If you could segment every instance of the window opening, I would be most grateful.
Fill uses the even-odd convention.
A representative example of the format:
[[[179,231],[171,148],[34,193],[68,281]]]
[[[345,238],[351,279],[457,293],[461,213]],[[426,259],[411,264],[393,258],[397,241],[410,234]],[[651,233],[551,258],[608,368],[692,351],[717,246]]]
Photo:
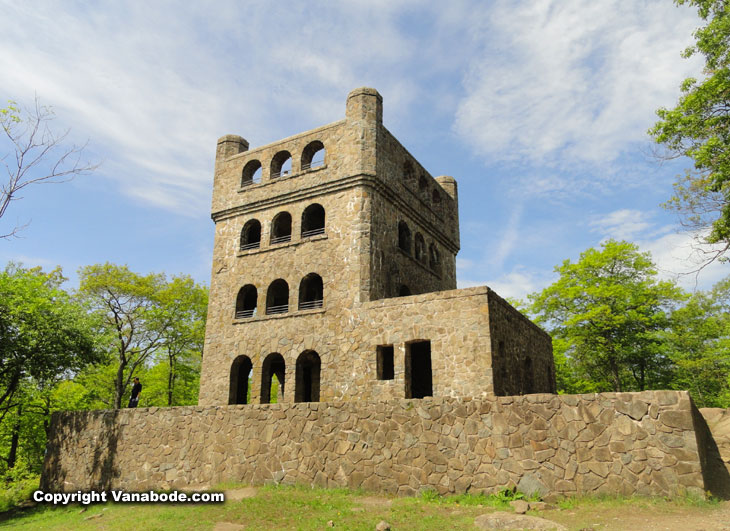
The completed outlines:
[[[270,284],[267,292],[266,313],[267,315],[288,313],[288,301],[289,291],[288,284],[282,279],[278,279]]]
[[[323,282],[321,277],[315,273],[310,273],[301,280],[299,290],[299,310],[307,310],[311,309],[322,308],[323,304]]]
[[[252,367],[251,359],[244,355],[240,355],[235,359],[231,367],[229,395],[229,404],[245,404],[249,403],[250,395],[250,390],[249,386]]]
[[[398,242],[399,248],[405,252],[410,255],[411,253],[411,232],[406,222],[404,221],[400,221],[398,227]]]
[[[301,167],[303,171],[306,170],[316,168],[324,165],[326,152],[324,146],[321,141],[313,141],[304,148],[302,155]]]
[[[405,398],[422,398],[426,396],[433,396],[432,381],[431,348],[431,341],[417,341],[406,344],[405,373]]]
[[[422,262],[426,262],[425,242],[423,236],[417,232],[415,236],[415,257],[417,261]]]
[[[241,184],[242,187],[261,182],[262,168],[260,161],[256,160],[252,160],[247,163],[244,167],[242,171],[242,175]]]
[[[412,180],[414,177],[414,171],[413,166],[411,162],[407,160],[407,161],[404,162],[403,169],[403,177],[404,181],[408,182]]]
[[[310,237],[315,235],[324,234],[325,230],[325,210],[320,204],[312,204],[305,209],[302,215],[301,237],[304,238]]]
[[[242,287],[239,291],[236,302],[235,318],[239,319],[246,318],[250,318],[256,315],[257,301],[258,296],[256,287],[249,284]]]
[[[271,171],[270,178],[273,179],[289,175],[291,172],[291,154],[287,151],[279,151],[273,158],[271,164]]]
[[[260,403],[264,404],[281,402],[283,400],[285,391],[285,362],[280,353],[271,353],[265,359],[262,365],[261,396]]]
[[[295,382],[295,402],[318,402],[320,397],[320,381],[321,361],[319,355],[314,351],[309,350],[302,353],[298,358],[296,363]]]
[[[261,225],[259,221],[255,219],[251,219],[244,226],[241,233],[240,248],[241,251],[253,249],[260,247],[261,233]]]
[[[271,244],[277,244],[291,241],[292,223],[291,215],[287,212],[281,212],[276,216],[272,222],[271,235]]]
[[[376,372],[378,380],[390,380],[394,379],[394,349],[393,345],[377,346],[376,357]]]

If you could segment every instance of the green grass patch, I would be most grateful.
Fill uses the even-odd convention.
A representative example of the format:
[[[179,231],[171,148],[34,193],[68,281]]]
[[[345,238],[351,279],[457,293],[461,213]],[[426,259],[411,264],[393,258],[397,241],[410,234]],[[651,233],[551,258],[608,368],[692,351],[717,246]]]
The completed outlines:
[[[230,499],[222,504],[100,504],[84,507],[80,505],[62,506],[39,505],[30,509],[16,510],[0,515],[0,526],[24,529],[83,529],[137,530],[141,527],[153,530],[210,530],[220,521],[243,525],[247,529],[281,529],[322,530],[331,520],[338,529],[371,530],[383,519],[395,529],[474,529],[474,517],[496,510],[511,511],[509,501],[525,497],[513,489],[492,494],[439,496],[435,491],[426,490],[418,497],[400,498],[344,489],[326,489],[282,485],[259,487],[255,496],[235,501]],[[654,516],[678,511],[687,514],[708,514],[718,505],[716,500],[700,500],[690,496],[674,500],[613,496],[571,498],[558,502],[556,510],[543,512],[540,516],[572,526],[579,522],[584,526],[594,523],[597,514],[606,513],[613,522],[626,513],[626,507],[632,507],[631,514],[646,514],[649,520]],[[210,490],[215,491],[240,489],[246,486],[223,483]]]

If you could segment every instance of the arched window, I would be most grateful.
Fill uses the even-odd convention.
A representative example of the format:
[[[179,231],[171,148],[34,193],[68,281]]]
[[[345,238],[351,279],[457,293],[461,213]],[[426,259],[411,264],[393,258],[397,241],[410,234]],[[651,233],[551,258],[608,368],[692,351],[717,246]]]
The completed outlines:
[[[303,171],[324,165],[326,152],[323,143],[317,140],[310,143],[306,146],[302,153],[301,168]]]
[[[420,262],[426,262],[426,252],[425,243],[422,235],[417,232],[415,236],[415,258]]]
[[[229,394],[229,404],[245,404],[249,403],[250,380],[252,365],[250,358],[244,355],[236,357],[231,367]]]
[[[419,191],[422,192],[426,192],[428,187],[428,183],[426,178],[422,173],[419,178]]]
[[[324,233],[325,221],[325,209],[320,205],[315,203],[307,207],[302,214],[301,237],[305,238]]]
[[[432,201],[434,205],[439,206],[441,202],[441,196],[438,190],[434,189],[432,193]]]
[[[262,365],[261,392],[261,404],[281,402],[284,395],[285,383],[285,362],[283,357],[278,353],[271,353],[265,359]]]
[[[440,255],[438,250],[434,244],[431,244],[429,248],[429,262],[430,268],[437,272],[440,272],[441,266],[440,259]]]
[[[310,273],[301,280],[299,288],[299,310],[306,310],[320,308],[323,306],[323,282],[321,277],[315,273]]]
[[[251,160],[243,168],[242,172],[241,187],[261,182],[262,168],[260,161],[256,160]]]
[[[248,318],[255,316],[257,305],[257,298],[258,296],[256,287],[250,284],[247,284],[240,289],[236,300],[236,307],[235,316],[237,319]]]
[[[291,241],[292,225],[292,220],[291,215],[287,212],[281,212],[275,216],[272,222],[270,243],[275,244],[287,242]]]
[[[399,297],[404,296],[409,296],[411,295],[411,291],[409,287],[404,284],[399,287],[398,295]]]
[[[288,306],[289,288],[287,283],[282,279],[277,279],[271,283],[267,291],[266,310],[267,315],[288,313]]]
[[[291,172],[291,154],[287,151],[280,151],[272,158],[270,173],[270,178],[273,179],[290,174]]]
[[[240,241],[240,249],[241,251],[253,249],[260,247],[261,233],[261,225],[259,221],[255,219],[247,221],[242,230]]]
[[[319,355],[314,351],[308,350],[301,353],[296,362],[295,385],[295,402],[319,402],[321,361]]]
[[[403,169],[403,178],[404,182],[409,182],[413,180],[414,176],[414,171],[412,163],[408,160],[404,162]]]
[[[400,221],[398,227],[398,244],[399,248],[405,252],[410,255],[411,253],[411,232],[407,225],[405,221]]]

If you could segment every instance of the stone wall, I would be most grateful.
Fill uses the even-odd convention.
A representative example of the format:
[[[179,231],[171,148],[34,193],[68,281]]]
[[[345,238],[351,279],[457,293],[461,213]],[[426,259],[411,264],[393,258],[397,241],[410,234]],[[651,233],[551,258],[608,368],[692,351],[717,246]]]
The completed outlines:
[[[704,491],[702,455],[694,429],[693,406],[687,392],[656,392],[579,395],[535,395],[478,399],[437,399],[229,406],[54,413],[41,488],[66,491],[119,488],[134,490],[178,488],[192,489],[227,481],[257,484],[278,483],[357,488],[409,496],[429,487],[441,493],[488,492],[515,485],[525,492],[559,495],[606,493],[665,495]]]

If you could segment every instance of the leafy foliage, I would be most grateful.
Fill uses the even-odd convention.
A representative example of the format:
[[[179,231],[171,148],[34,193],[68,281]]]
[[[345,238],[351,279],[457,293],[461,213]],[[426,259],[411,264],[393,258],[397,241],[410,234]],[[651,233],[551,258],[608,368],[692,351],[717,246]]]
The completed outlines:
[[[174,277],[169,283],[163,274],[139,275],[122,266],[107,263],[84,267],[80,271],[80,294],[90,309],[100,319],[99,335],[105,339],[107,364],[93,368],[84,378],[94,389],[95,398],[113,408],[120,408],[133,376],[140,376],[156,363],[167,363],[167,368],[149,372],[158,379],[164,374],[167,379],[165,400],[160,396],[159,385],[144,384],[139,406],[188,404],[197,402],[197,392],[193,392],[197,376],[193,372],[200,362],[204,334],[208,295],[206,288],[197,285],[188,277]],[[113,394],[105,385],[113,372]],[[101,377],[101,385],[92,381]],[[176,383],[181,384],[176,395]],[[193,370],[180,369],[185,365]]]
[[[682,96],[674,109],[660,108],[657,112],[660,120],[649,132],[657,142],[664,145],[672,157],[687,156],[694,160],[694,168],[675,184],[675,193],[666,206],[679,212],[684,222],[693,231],[709,230],[705,236],[699,236],[706,243],[722,245],[714,249],[711,259],[720,256],[730,248],[730,21],[730,7],[725,0],[675,0],[678,5],[688,4],[697,8],[700,16],[707,24],[695,32],[696,43],[685,50],[684,57],[701,54],[705,58],[704,81],[688,78],[681,85]]]
[[[550,329],[555,341],[558,377],[564,387],[572,391],[617,391],[642,390],[664,385],[670,378],[671,362],[663,351],[658,333],[669,326],[669,310],[682,299],[681,291],[670,282],[661,282],[656,279],[656,270],[648,254],[639,252],[635,244],[610,240],[603,244],[601,250],[587,249],[575,264],[567,260],[554,270],[560,275],[558,280],[540,293],[530,295],[532,310],[538,321]]]

